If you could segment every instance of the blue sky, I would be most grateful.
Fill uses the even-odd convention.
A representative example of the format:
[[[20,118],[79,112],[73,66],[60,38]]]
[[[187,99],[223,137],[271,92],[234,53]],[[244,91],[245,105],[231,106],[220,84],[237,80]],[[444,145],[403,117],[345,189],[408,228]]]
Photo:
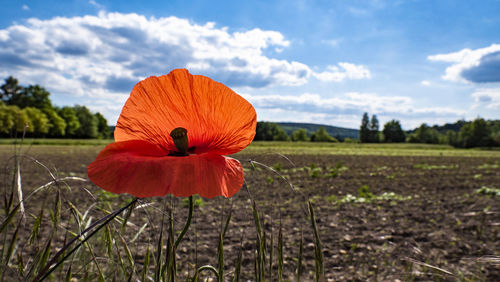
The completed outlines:
[[[206,75],[231,87],[255,106],[259,120],[308,122],[358,128],[363,113],[376,114],[382,124],[392,119],[400,120],[404,128],[410,129],[423,123],[436,124],[479,117],[500,119],[500,1],[433,1],[429,0],[327,1],[108,1],[101,0],[35,1],[14,1],[6,0],[0,12],[0,79],[12,75],[20,80],[22,85],[39,84],[50,90],[55,105],[84,104],[93,110],[103,113],[111,124],[115,122],[133,85],[145,77],[165,74],[174,68],[185,67],[192,73]]]

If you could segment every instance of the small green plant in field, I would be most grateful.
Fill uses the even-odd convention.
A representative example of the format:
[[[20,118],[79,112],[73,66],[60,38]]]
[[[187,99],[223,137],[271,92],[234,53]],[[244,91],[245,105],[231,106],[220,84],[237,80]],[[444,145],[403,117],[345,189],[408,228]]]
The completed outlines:
[[[476,193],[484,195],[493,196],[500,196],[500,189],[498,188],[494,188],[483,186],[475,191]]]
[[[476,174],[472,177],[477,180],[477,179],[481,179],[482,178],[482,174]]]
[[[338,200],[337,196],[332,194],[332,195],[329,196],[325,199],[329,202],[331,202],[336,203]]]
[[[396,173],[392,173],[392,174],[386,176],[386,179],[391,179],[391,180],[395,179],[396,175]]]
[[[334,168],[335,169],[331,169],[329,173],[326,175],[333,178],[335,178],[339,176],[339,174],[338,170]]]
[[[334,168],[331,168],[329,173],[324,176],[335,178],[336,177],[337,177],[343,172],[348,170],[348,167],[344,165],[341,161],[339,161]]]
[[[483,164],[478,166],[477,168],[480,169],[496,169],[500,168],[500,165],[497,163],[493,164]]]
[[[359,188],[358,189],[358,197],[367,198],[365,199],[370,199],[374,197],[375,196],[371,193],[368,185],[364,185]]]
[[[317,167],[311,169],[309,175],[313,178],[317,178],[321,176],[321,170],[322,172],[321,168]]]
[[[193,198],[193,203],[195,207],[200,207],[204,206],[203,198],[198,195],[194,195]],[[186,197],[182,199],[181,203],[183,207],[188,208],[189,206],[189,197]]]
[[[107,191],[103,190],[99,190],[97,191],[96,191],[95,195],[99,201],[111,201],[119,197],[119,195],[117,194],[111,193]]]
[[[273,184],[274,182],[274,178],[272,176],[268,176],[266,179],[266,182],[269,184]]]
[[[413,167],[413,168],[427,170],[445,169],[457,169],[459,166],[455,164],[456,165],[435,165],[425,164],[421,163],[423,164],[415,164]]]
[[[282,168],[282,163],[280,162],[277,163],[272,166],[272,170],[273,168],[274,170],[280,172],[278,171],[282,171],[283,167]]]

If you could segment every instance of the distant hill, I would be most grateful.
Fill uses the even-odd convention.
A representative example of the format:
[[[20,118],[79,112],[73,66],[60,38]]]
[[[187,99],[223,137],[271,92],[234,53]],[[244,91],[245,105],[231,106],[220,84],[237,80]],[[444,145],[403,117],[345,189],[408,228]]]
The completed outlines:
[[[309,135],[316,131],[321,127],[324,127],[330,136],[334,137],[340,140],[347,138],[354,138],[354,139],[358,138],[358,129],[352,129],[332,126],[319,124],[303,123],[281,122],[276,122],[279,126],[283,128],[289,136],[293,131],[303,128],[307,130]]]

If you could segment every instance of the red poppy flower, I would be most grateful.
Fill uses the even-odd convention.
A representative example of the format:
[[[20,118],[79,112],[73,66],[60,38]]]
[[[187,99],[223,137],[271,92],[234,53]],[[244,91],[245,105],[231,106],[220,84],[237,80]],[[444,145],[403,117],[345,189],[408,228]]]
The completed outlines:
[[[196,194],[209,198],[220,196],[231,197],[243,186],[243,170],[240,161],[224,156],[241,151],[254,139],[256,125],[256,113],[251,104],[223,84],[214,81],[207,77],[199,75],[191,75],[186,69],[177,69],[164,76],[156,77],[152,76],[138,83],[133,89],[121,112],[114,134],[115,142],[105,147],[88,167],[88,174],[91,181],[101,188],[114,193],[127,193],[140,197],[162,196],[168,194],[185,197]],[[180,152],[170,135],[173,130],[180,127],[187,130],[188,143],[187,152]]]

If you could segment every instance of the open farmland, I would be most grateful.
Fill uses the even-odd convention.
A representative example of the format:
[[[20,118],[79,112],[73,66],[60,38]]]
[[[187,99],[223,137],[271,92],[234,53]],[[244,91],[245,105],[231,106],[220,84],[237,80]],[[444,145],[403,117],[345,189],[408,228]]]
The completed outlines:
[[[307,213],[307,198],[313,203],[324,259],[325,276],[329,280],[359,279],[364,280],[461,280],[498,281],[500,277],[500,151],[460,150],[437,146],[279,143],[255,143],[242,152],[233,156],[244,163],[246,186],[231,199],[195,199],[196,206],[191,227],[177,249],[177,273],[180,279],[193,275],[195,267],[209,264],[217,267],[217,247],[220,231],[232,207],[232,216],[224,241],[225,280],[232,280],[240,250],[242,254],[241,279],[255,280],[256,225],[252,213],[252,198],[256,202],[266,240],[266,279],[278,280],[278,236],[281,224],[283,239],[284,278],[295,280],[298,261],[302,261],[302,280],[315,280],[314,237]],[[133,200],[129,195],[112,195],[87,182],[70,179],[34,194],[24,202],[26,217],[17,216],[1,236],[4,242],[2,252],[5,258],[10,242],[15,242],[15,251],[3,273],[4,279],[16,281],[32,275],[31,280],[41,269],[31,269],[51,238],[49,260],[75,234],[93,222]],[[175,230],[180,231],[187,215],[187,200],[168,197],[143,199],[130,216],[126,229],[118,219],[99,232],[52,274],[55,281],[65,279],[71,266],[71,276],[88,281],[97,280],[100,274],[107,280],[141,280],[143,276],[154,278],[159,236],[168,234],[166,220],[168,207],[173,207]],[[86,178],[86,168],[103,146],[27,146],[21,147],[21,153],[34,158],[23,158],[21,166],[23,196],[52,180],[49,170],[56,178],[73,177]],[[2,194],[10,196],[15,162],[13,145],[1,145],[0,149]],[[57,190],[61,197],[60,220],[54,221],[57,208]],[[5,221],[5,201],[2,201],[1,221]],[[37,221],[41,222],[37,232],[32,232]],[[150,262],[145,272],[143,266],[147,257]],[[298,254],[303,236],[303,253]]]

